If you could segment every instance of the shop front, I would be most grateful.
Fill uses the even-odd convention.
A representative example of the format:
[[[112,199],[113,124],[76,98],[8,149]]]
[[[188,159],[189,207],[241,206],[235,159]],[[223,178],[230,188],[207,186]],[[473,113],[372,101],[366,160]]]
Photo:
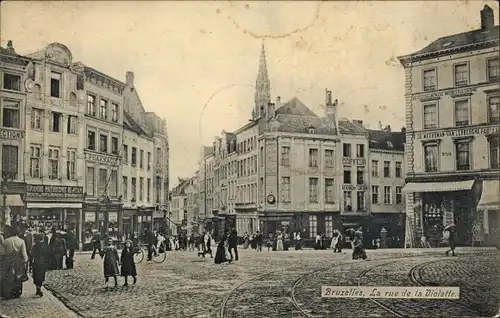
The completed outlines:
[[[370,221],[370,229],[374,237],[381,239],[382,236],[386,237],[387,241],[387,247],[402,248],[404,247],[405,231],[405,227],[406,213],[396,213],[375,213],[371,214]],[[382,228],[385,229],[385,233],[382,235]]]
[[[2,197],[1,202],[2,216],[0,219],[1,222],[9,222],[12,224],[13,222],[22,221],[26,219],[25,206],[26,184],[19,182],[9,181],[2,185],[1,191]]]
[[[480,198],[476,209],[478,216],[475,227],[479,243],[482,245],[499,247],[500,235],[499,236],[500,226],[500,220],[499,222],[500,214],[500,185],[499,180],[484,180],[482,183],[482,188],[480,194]]]
[[[106,197],[107,198],[93,199],[86,200],[84,206],[84,222],[82,230],[82,233],[84,249],[86,250],[91,248],[91,240],[95,233],[99,233],[102,234],[107,232],[109,237],[116,241],[120,241],[123,239],[119,225],[119,215],[121,214],[122,206],[121,200],[110,199]]]
[[[476,211],[476,207],[478,202],[481,182],[475,182],[475,180],[461,180],[463,181],[445,182],[432,182],[408,183],[403,190],[408,193],[413,193],[411,200],[413,208],[412,211],[407,211],[408,222],[407,235],[410,234],[411,240],[413,245],[418,245],[423,235],[430,242],[431,246],[440,246],[442,243],[442,230],[447,226],[451,224],[455,224],[457,233],[457,246],[469,246],[474,244],[478,237],[474,231],[474,224],[477,223],[478,215]]]
[[[83,221],[82,212],[84,197],[83,187],[75,186],[67,186],[26,184],[26,217],[29,223],[35,228],[48,230],[53,228],[60,230],[74,229],[79,242],[83,241],[82,228]]]

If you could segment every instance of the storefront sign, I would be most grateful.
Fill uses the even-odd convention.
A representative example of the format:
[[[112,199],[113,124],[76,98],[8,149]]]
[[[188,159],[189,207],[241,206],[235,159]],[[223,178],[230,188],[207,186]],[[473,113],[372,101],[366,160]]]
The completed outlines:
[[[342,190],[345,191],[354,191],[356,189],[353,185],[349,184],[343,184],[342,186]]]
[[[491,126],[489,127],[471,127],[451,130],[434,132],[419,132],[415,134],[415,139],[419,140],[422,139],[436,139],[446,137],[466,137],[476,135],[493,135],[498,134],[499,131],[498,126]]]
[[[40,185],[33,185],[27,184],[27,194],[29,197],[50,198],[74,198],[83,199],[83,187],[71,186],[62,186]]]
[[[4,139],[19,140],[24,138],[25,136],[25,135],[24,131],[14,130],[0,129],[0,139]]]
[[[361,185],[357,185],[356,187],[358,191],[366,191],[367,189],[367,185],[363,185],[365,184]]]
[[[364,166],[366,163],[366,159],[362,158],[355,158],[343,157],[342,160],[343,165],[351,165]]]
[[[477,90],[474,88],[460,88],[458,89],[457,89],[446,91],[435,92],[419,95],[414,96],[413,99],[419,99],[422,101],[430,100],[434,99],[438,99],[443,96],[450,96],[454,97],[459,96],[471,95]]]
[[[93,212],[85,212],[85,222],[95,222],[95,213]]]
[[[106,155],[94,153],[85,153],[85,158],[87,161],[91,161],[101,163],[109,164],[114,165],[118,164],[121,159],[122,158],[118,157]]]

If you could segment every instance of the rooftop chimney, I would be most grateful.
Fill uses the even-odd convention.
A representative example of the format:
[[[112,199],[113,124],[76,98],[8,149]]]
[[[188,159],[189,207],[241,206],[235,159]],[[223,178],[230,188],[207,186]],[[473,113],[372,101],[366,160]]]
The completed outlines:
[[[134,84],[134,73],[131,71],[127,71],[126,74],[126,84],[129,86],[133,86]]]
[[[381,131],[383,130],[383,127],[381,121],[379,121],[378,124],[378,130]]]
[[[330,90],[326,89],[325,92],[326,90],[325,97],[325,105],[331,105],[332,103],[332,92]]]
[[[332,103],[332,93],[329,89],[325,89],[325,115],[331,120],[329,121],[335,122],[337,118],[337,105],[338,101],[336,99],[334,103]]]
[[[388,125],[382,130],[386,132],[391,132],[391,127],[392,126]]]
[[[401,132],[405,133],[406,132],[406,128],[404,127],[402,127],[401,130]]]
[[[481,29],[484,30],[489,30],[493,28],[494,28],[494,13],[492,9],[492,8],[487,5],[485,5],[483,9],[483,10],[480,11],[481,21]]]
[[[9,40],[7,44],[7,51],[8,49],[11,53],[15,53],[15,49],[14,49],[12,40]]]

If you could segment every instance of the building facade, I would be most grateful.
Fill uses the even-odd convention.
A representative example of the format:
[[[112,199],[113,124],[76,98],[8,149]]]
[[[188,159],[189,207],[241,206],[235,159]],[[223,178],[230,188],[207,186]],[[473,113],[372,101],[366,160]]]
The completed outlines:
[[[494,25],[493,10],[486,5],[480,13],[481,29],[448,36],[438,39],[420,51],[399,58],[405,72],[406,104],[406,145],[407,165],[406,178],[407,246],[416,246],[423,235],[431,241],[445,225],[456,224],[459,246],[484,243],[497,244],[499,223],[498,199],[499,147],[498,139],[499,93],[498,89],[499,71],[498,47],[499,41],[499,27]]]

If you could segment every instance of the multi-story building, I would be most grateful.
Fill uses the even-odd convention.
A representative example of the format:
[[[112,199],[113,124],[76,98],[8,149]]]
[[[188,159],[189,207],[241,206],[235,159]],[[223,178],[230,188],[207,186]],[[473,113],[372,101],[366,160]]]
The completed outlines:
[[[123,92],[125,88],[124,83],[79,62],[73,65],[74,69],[84,75],[84,125],[83,134],[86,139],[80,138],[84,150],[85,166],[85,226],[86,244],[92,238],[92,230],[107,231],[111,237],[119,237],[119,215],[122,209],[122,193],[121,186],[122,172],[121,161],[123,154]]]
[[[169,213],[170,217],[169,220],[172,225],[172,234],[187,234],[182,231],[187,231],[188,209],[188,198],[186,190],[189,186],[191,182],[191,178],[178,178],[179,184],[172,189],[169,207]]]
[[[416,245],[422,236],[432,239],[442,227],[454,223],[457,229],[459,245],[468,245],[480,242],[498,243],[499,213],[498,209],[499,145],[498,131],[499,109],[499,51],[499,27],[494,25],[494,14],[490,7],[486,6],[480,11],[481,29],[447,36],[438,39],[419,51],[399,58],[405,72],[406,104],[406,124],[407,184],[405,188],[408,225],[407,236],[407,245]]]
[[[0,141],[2,149],[1,161],[2,195],[5,195],[5,200],[2,204],[2,212],[0,216],[0,227],[4,222],[24,216],[24,203],[21,197],[26,194],[26,179],[24,166],[29,164],[29,155],[27,163],[25,154],[30,147],[25,134],[25,124],[31,121],[23,119],[28,115],[27,110],[27,94],[31,91],[35,79],[39,78],[41,74],[35,74],[33,62],[29,59],[19,55],[15,51],[11,40],[5,48],[0,48],[0,89],[1,95],[0,99],[1,115]],[[42,156],[39,152],[38,157]]]
[[[25,85],[28,90],[28,102],[26,110],[26,132],[24,162],[24,169],[27,186],[26,200],[27,216],[34,226],[55,227],[64,227],[68,226],[77,230],[77,240],[83,241],[84,216],[83,211],[85,166],[83,136],[85,136],[84,113],[84,102],[85,94],[82,75],[72,63],[72,54],[67,47],[59,43],[52,43],[43,49],[28,55],[32,62],[29,67],[29,78]]]
[[[399,247],[403,247],[404,243],[405,223],[405,199],[402,191],[405,184],[405,162],[404,158],[405,128],[398,132],[392,132],[390,126],[386,126],[385,128],[377,130],[368,130],[369,138],[368,160],[367,164],[369,176],[368,184],[371,188],[367,190],[370,193],[367,204],[370,214],[370,226],[372,233],[378,236],[382,228],[386,228],[388,237],[391,238],[390,246]]]
[[[187,198],[187,202],[186,209],[187,213],[185,216],[187,227],[187,235],[191,235],[193,233],[199,233],[200,229],[200,221],[204,221],[202,219],[200,220],[198,213],[199,212],[198,205],[198,172],[196,172],[194,177],[190,178],[187,186],[185,192]]]

